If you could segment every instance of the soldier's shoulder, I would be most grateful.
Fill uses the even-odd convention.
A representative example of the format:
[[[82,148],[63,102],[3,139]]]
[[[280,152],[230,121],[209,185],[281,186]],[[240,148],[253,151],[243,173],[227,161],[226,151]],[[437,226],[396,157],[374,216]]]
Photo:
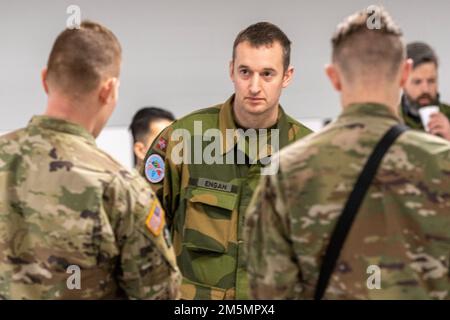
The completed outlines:
[[[429,160],[436,159],[446,159],[450,162],[450,142],[440,137],[429,134],[422,131],[416,130],[409,130],[399,137],[398,141],[396,144],[402,147],[407,151],[414,153],[420,153],[421,160],[425,162],[427,156]]]
[[[221,105],[219,104],[214,106],[197,110],[190,113],[178,119],[173,122],[161,132],[155,140],[146,157],[147,158],[149,154],[152,149],[158,142],[160,138],[161,138],[167,141],[171,141],[170,137],[173,132],[179,130],[186,130],[191,133],[192,133],[195,127],[196,122],[200,122],[202,130],[209,129],[207,128],[217,127]]]
[[[309,160],[310,161],[319,160],[323,157],[332,157],[334,152],[342,152],[342,149],[333,142],[337,137],[336,126],[330,125],[315,133],[310,134],[304,138],[282,149],[279,154],[279,159],[281,167],[287,170],[294,165],[296,166],[301,161]],[[444,139],[424,132],[419,130],[409,130],[402,135],[398,139],[394,144],[398,148],[402,148],[409,156],[418,155],[415,160],[422,163],[431,162],[442,161],[450,163],[450,142]],[[339,137],[342,141],[348,133],[349,140],[353,134],[351,131],[342,131]]]
[[[6,141],[15,140],[17,139],[24,133],[25,129],[26,128],[21,128],[3,134],[3,135],[0,136],[0,141],[4,142]]]
[[[220,107],[221,109],[222,104],[218,104],[213,106],[196,110],[184,116],[172,123],[171,127],[176,128],[184,127],[188,124],[190,124],[194,121],[198,121],[206,119],[217,119],[220,112]]]
[[[299,121],[294,118],[288,114],[285,114],[286,119],[289,124],[289,125],[294,126],[303,127],[308,128],[304,125]]]
[[[52,144],[46,144],[45,141],[46,141],[42,134],[41,130],[27,126],[23,128],[17,129],[6,133],[0,136],[0,155],[13,155],[13,157],[5,158],[7,163],[11,163],[14,158],[30,157],[37,152],[35,151],[44,147]]]
[[[449,103],[441,102],[440,105],[445,108],[450,109],[450,104]]]
[[[440,103],[440,108],[443,113],[450,119],[450,105],[446,103]]]
[[[310,161],[316,158],[320,158],[323,151],[328,149],[327,147],[331,141],[333,128],[329,127],[316,132],[312,132],[300,139],[285,147],[278,153],[277,160],[279,162],[280,166],[284,172],[289,172],[294,167],[298,168],[297,164],[303,161]]]
[[[285,114],[287,122],[294,135],[298,138],[305,136],[313,132],[312,130],[303,124],[299,121],[287,114]],[[295,139],[289,139],[292,140],[297,140]]]
[[[110,175],[112,180],[118,181],[123,187],[133,191],[136,189],[142,189],[148,186],[136,170],[129,169],[127,168],[108,153],[102,150],[97,147],[96,146],[94,151],[97,156],[95,160],[90,164],[94,167],[92,169],[98,168],[104,170]]]
[[[113,180],[120,181],[121,185],[127,188],[131,188],[132,181],[136,180],[136,176],[132,171],[128,169],[111,155],[100,148],[94,143],[75,135],[61,135],[50,138],[53,149],[48,155],[55,158],[55,161],[63,160],[71,163],[72,168],[71,171],[78,176],[82,176],[84,181],[94,186],[108,186]]]
[[[24,134],[25,130],[25,128],[21,128],[23,129],[18,129],[4,134],[0,136],[0,146],[2,146],[0,149],[0,153],[10,153],[15,151],[10,149],[5,148],[6,145],[11,144],[17,144],[20,139]]]

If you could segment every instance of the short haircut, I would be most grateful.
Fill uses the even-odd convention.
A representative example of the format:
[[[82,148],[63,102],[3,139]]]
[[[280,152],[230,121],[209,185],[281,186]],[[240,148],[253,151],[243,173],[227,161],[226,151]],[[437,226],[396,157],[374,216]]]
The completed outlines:
[[[391,80],[397,73],[401,64],[405,59],[405,46],[402,37],[402,32],[392,19],[386,10],[381,7],[376,7],[375,13],[379,23],[378,28],[369,28],[368,23],[373,16],[371,11],[368,9],[360,11],[346,18],[343,22],[339,24],[335,33],[332,38],[332,59],[341,69],[345,78],[351,83],[364,77],[371,79],[377,79],[382,78]]]
[[[267,22],[259,22],[249,26],[245,29],[239,32],[234,42],[233,49],[232,58],[234,62],[236,54],[236,48],[240,43],[248,41],[251,46],[258,48],[261,46],[271,46],[274,42],[278,42],[281,46],[283,50],[283,66],[285,71],[287,70],[290,64],[290,60],[291,42],[284,32],[277,26],[271,23]]]
[[[413,69],[424,63],[434,63],[438,68],[438,58],[435,52],[432,47],[425,43],[421,42],[412,42],[407,45],[407,58],[412,59],[413,61]]]
[[[71,96],[79,96],[91,92],[98,87],[102,80],[112,77],[118,77],[120,72],[121,54],[121,47],[119,42],[115,35],[107,28],[97,23],[89,21],[83,21],[78,29],[67,29],[60,33],[54,43],[47,64],[47,80],[51,85],[55,85],[65,93]]]
[[[133,138],[134,143],[139,141],[144,143],[147,136],[150,132],[150,123],[160,120],[165,120],[174,121],[175,119],[174,115],[169,111],[156,107],[144,107],[137,111],[133,117],[132,121],[129,127]]]

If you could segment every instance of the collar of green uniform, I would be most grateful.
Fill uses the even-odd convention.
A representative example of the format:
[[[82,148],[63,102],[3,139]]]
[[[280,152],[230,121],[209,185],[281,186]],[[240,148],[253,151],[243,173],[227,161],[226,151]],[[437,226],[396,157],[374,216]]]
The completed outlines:
[[[222,150],[222,155],[228,153],[236,145],[237,141],[237,137],[235,135],[233,140],[226,139],[226,129],[230,129],[237,130],[237,126],[234,120],[233,111],[233,106],[235,95],[234,93],[220,108],[219,117],[219,128],[221,132],[222,136],[225,140]],[[279,135],[280,141],[280,148],[284,147],[288,142],[288,133],[289,127],[287,118],[283,108],[279,104],[278,113],[278,117],[276,125],[269,129],[280,129]]]
[[[382,104],[377,103],[373,103],[367,102],[369,103],[356,103],[348,105],[341,114],[341,117],[356,116],[366,115],[371,116],[386,117],[391,118],[399,122],[403,122],[400,116],[400,110],[398,116],[392,113],[391,109],[387,106]]]
[[[33,116],[29,124],[30,126],[34,126],[60,132],[66,133],[83,137],[91,143],[95,145],[95,138],[85,128],[80,125],[61,119],[59,119],[43,115],[38,116]]]

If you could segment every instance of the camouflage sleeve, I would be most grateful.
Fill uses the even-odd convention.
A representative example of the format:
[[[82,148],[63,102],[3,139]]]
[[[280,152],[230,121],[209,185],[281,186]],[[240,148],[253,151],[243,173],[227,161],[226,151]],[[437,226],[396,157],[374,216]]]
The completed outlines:
[[[247,230],[244,234],[248,237],[246,241],[247,247],[248,269],[250,288],[250,296],[256,299],[294,299],[299,298],[299,267],[291,244],[289,227],[287,206],[282,196],[277,175],[262,176],[251,202],[247,214],[246,226]]]
[[[445,104],[441,104],[440,107],[440,111],[444,114],[445,114],[448,119],[450,120],[450,105]]]
[[[118,276],[120,285],[130,299],[178,299],[180,280],[181,280],[170,239],[169,233],[165,221],[165,215],[158,200],[148,185],[141,177],[134,175],[130,183],[123,183],[119,177],[108,186],[104,199],[106,207],[110,207],[111,212],[110,217],[120,252]]]
[[[165,211],[168,225],[170,226],[173,220],[173,215],[177,208],[179,202],[180,184],[180,165],[175,164],[172,160],[170,156],[173,150],[174,144],[171,138],[173,130],[173,124],[161,132],[161,133],[155,140],[148,151],[144,161],[144,166],[141,173],[150,184],[152,188],[155,192],[162,206]]]

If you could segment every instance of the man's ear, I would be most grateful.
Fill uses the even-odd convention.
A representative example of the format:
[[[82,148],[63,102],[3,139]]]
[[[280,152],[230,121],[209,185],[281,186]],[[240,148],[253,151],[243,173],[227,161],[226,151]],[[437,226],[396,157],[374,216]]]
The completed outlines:
[[[229,74],[230,78],[234,83],[234,62],[232,59],[229,64]]]
[[[284,74],[283,79],[282,87],[285,88],[289,85],[293,77],[294,72],[294,68],[293,66],[289,66],[287,70],[286,70]]]
[[[342,90],[342,84],[340,75],[339,71],[334,64],[327,64],[325,67],[325,72],[329,79],[331,83],[335,90],[340,91]]]
[[[41,82],[45,92],[47,95],[49,92],[47,80],[47,67],[44,67],[41,72]]]
[[[142,161],[145,159],[146,153],[148,151],[144,149],[146,149],[144,143],[140,142],[135,142],[133,146],[134,153],[136,157]]]
[[[117,78],[113,77],[108,79],[101,85],[99,93],[99,98],[102,104],[109,104],[117,101],[118,97],[118,93],[119,81]]]
[[[402,63],[401,68],[400,87],[403,88],[408,80],[413,68],[413,60],[411,59],[407,59]]]

